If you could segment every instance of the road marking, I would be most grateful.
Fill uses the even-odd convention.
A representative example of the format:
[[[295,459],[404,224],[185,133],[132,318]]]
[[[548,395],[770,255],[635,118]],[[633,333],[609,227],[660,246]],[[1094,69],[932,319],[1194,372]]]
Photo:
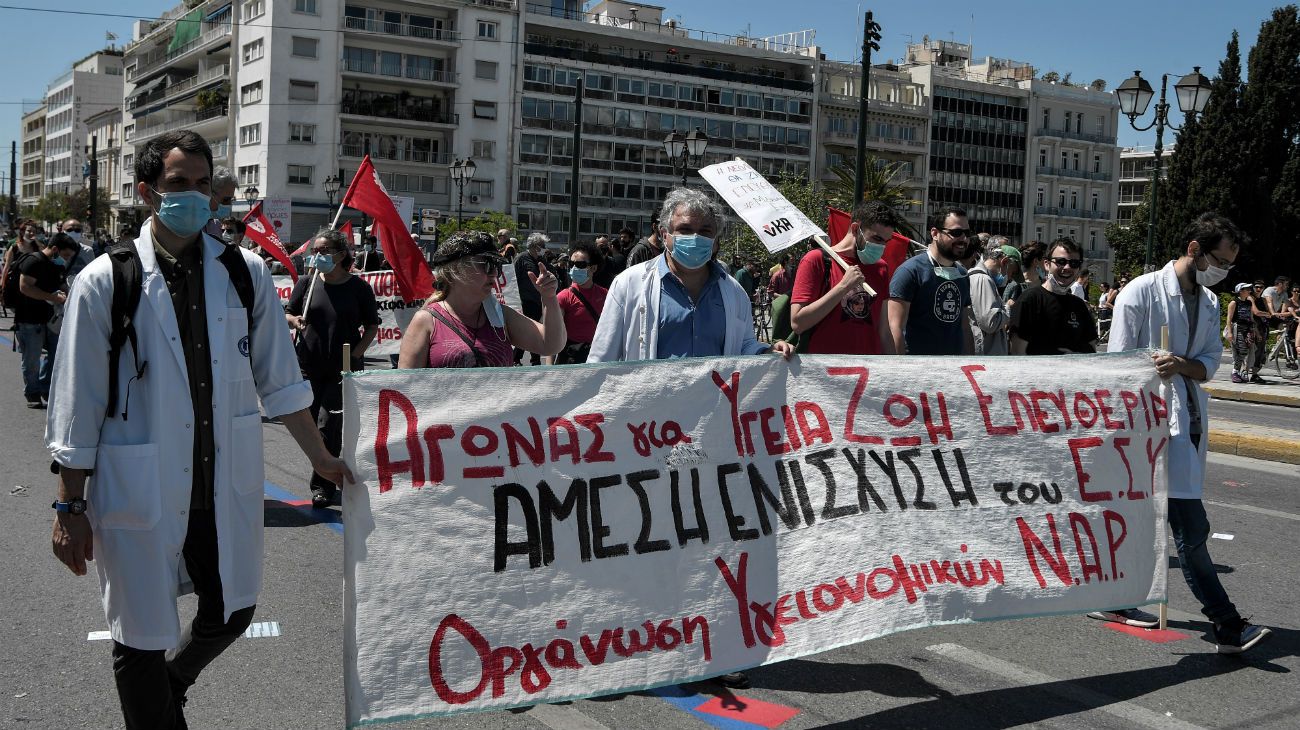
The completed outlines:
[[[651,689],[649,693],[690,714],[697,719],[721,730],[762,730],[768,726],[702,711],[701,708],[709,703],[714,697],[694,693],[679,684]],[[733,702],[748,702],[749,698],[732,695],[727,701]]]
[[[1225,533],[1214,533],[1210,536],[1213,538],[1227,541],[1231,541],[1234,539],[1234,535]]]
[[[280,630],[278,622],[259,622],[251,624],[247,630],[242,634],[246,638],[268,638],[280,636]]]
[[[717,696],[694,709],[698,712],[703,712],[723,718],[755,724],[770,729],[775,728],[799,714],[798,709],[747,697],[734,696],[724,697]]]
[[[341,534],[344,530],[341,514],[328,509],[317,510],[310,506],[310,501],[305,502],[305,506],[299,498],[291,492],[269,481],[264,481],[264,495],[282,503],[288,508],[299,512],[318,524],[322,524]]]
[[[1300,521],[1300,515],[1266,508],[1257,507],[1249,505],[1242,505],[1219,502],[1204,499],[1204,503],[1209,505],[1250,512],[1296,521]]]
[[[1145,629],[1107,621],[1106,628],[1130,635],[1143,640],[1154,643],[1166,643],[1191,638],[1190,634],[1172,630]]]
[[[1266,473],[1290,477],[1300,477],[1300,465],[1287,464],[1279,462],[1266,461],[1240,456],[1215,452],[1208,452],[1208,461],[1215,464],[1233,468]]]
[[[111,640],[111,631],[90,631],[87,636],[87,641],[94,641]]]
[[[525,714],[553,730],[609,730],[607,727],[572,707],[549,704],[539,704],[531,707]]]
[[[1033,689],[1055,695],[1116,717],[1130,724],[1162,730],[1201,730],[1199,726],[1144,708],[1129,701],[1118,699],[1025,667],[990,656],[954,643],[945,643],[926,647],[928,651],[997,676],[1017,686],[1036,685]]]

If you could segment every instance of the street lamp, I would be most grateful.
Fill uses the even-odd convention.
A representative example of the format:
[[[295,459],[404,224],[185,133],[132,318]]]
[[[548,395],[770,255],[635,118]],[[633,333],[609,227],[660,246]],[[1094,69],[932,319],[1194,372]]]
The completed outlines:
[[[695,127],[690,133],[683,138],[681,134],[676,131],[671,132],[664,140],[664,148],[675,172],[680,169],[681,175],[681,184],[685,187],[687,180],[687,170],[692,164],[696,166],[701,162],[709,141],[708,137],[703,133],[699,127]]]
[[[1157,134],[1155,143],[1151,182],[1151,198],[1144,270],[1148,272],[1154,270],[1152,262],[1158,198],[1158,183],[1161,175],[1163,144],[1163,134],[1166,126],[1178,131],[1182,128],[1174,125],[1168,121],[1169,105],[1166,100],[1167,74],[1162,75],[1160,95],[1152,122],[1141,128],[1137,125],[1136,118],[1144,115],[1154,95],[1152,87],[1147,80],[1141,77],[1140,71],[1135,71],[1135,75],[1122,83],[1115,91],[1122,113],[1128,117],[1132,127],[1141,133],[1155,127]],[[1200,66],[1196,66],[1191,74],[1182,77],[1174,86],[1180,110],[1190,119],[1203,112],[1209,100],[1211,87],[1209,80],[1200,73]]]
[[[473,180],[476,170],[476,164],[470,159],[461,160],[457,159],[450,168],[450,174],[453,181],[458,186],[458,205],[457,228],[460,228],[463,217],[464,186]]]
[[[243,196],[251,209],[254,201],[258,199],[260,192],[256,186],[250,184],[243,192]]]
[[[329,206],[332,210],[336,196],[341,188],[341,179],[336,175],[330,175],[323,182],[323,187],[328,199]]]

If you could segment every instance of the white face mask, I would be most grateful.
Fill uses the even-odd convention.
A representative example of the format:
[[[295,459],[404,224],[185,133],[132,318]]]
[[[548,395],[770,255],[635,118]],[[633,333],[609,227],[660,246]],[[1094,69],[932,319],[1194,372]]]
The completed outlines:
[[[1207,259],[1207,269],[1203,270],[1196,269],[1196,283],[1202,286],[1210,287],[1224,280],[1228,275],[1230,271],[1209,264]]]

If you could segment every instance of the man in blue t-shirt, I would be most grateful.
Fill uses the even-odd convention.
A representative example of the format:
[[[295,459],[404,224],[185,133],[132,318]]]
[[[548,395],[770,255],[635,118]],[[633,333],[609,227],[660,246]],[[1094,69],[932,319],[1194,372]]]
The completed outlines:
[[[904,262],[893,274],[889,286],[888,323],[895,350],[899,354],[928,355],[956,355],[973,353],[971,331],[964,325],[971,302],[966,270],[956,262],[966,254],[970,232],[966,211],[956,207],[946,207],[939,210],[932,220],[928,250]]]

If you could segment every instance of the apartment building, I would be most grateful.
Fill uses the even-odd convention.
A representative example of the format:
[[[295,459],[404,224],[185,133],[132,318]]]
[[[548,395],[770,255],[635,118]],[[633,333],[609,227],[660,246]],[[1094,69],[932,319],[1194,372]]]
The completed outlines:
[[[44,194],[44,149],[46,110],[43,102],[24,112],[21,120],[22,130],[22,149],[19,200],[21,206],[25,207],[35,205]]]
[[[816,104],[816,52],[802,43],[805,33],[769,39],[735,37],[691,30],[664,16],[663,7],[612,0],[597,3],[584,13],[574,0],[526,4],[522,17],[521,77],[517,85],[519,130],[513,141],[517,163],[512,196],[521,228],[548,231],[555,242],[567,240],[570,193],[578,194],[578,234],[588,236],[617,231],[626,226],[645,236],[668,190],[681,182],[681,169],[675,170],[663,140],[674,131],[684,136],[697,129],[709,138],[703,160],[691,162],[687,182],[705,187],[693,170],[739,156],[773,180],[783,173],[809,175]],[[576,80],[584,81],[581,119],[575,112]],[[579,180],[572,180],[571,165],[574,153],[580,155]],[[581,150],[573,149],[574,124],[581,124]]]
[[[1028,189],[1031,193],[1025,207],[1026,228],[1033,239],[1047,241],[1068,236],[1082,247],[1087,266],[1099,280],[1109,280],[1111,267],[1110,250],[1105,237],[1105,227],[1116,218],[1118,199],[1117,171],[1120,165],[1120,150],[1116,145],[1119,105],[1112,94],[1080,86],[1069,86],[1037,80],[1018,81],[1021,88],[1030,91],[1030,119],[1035,130],[1029,141],[1032,164],[1028,166]]]
[[[121,218],[121,190],[122,177],[121,173],[122,123],[123,112],[121,106],[115,106],[86,118],[88,152],[87,163],[94,161],[98,190],[104,191],[108,198],[108,209],[97,209],[93,228],[105,230],[116,237],[126,219]],[[139,223],[133,217],[129,222]],[[88,220],[86,230],[91,230]]]
[[[869,156],[875,159],[877,166],[898,165],[899,171],[893,182],[903,187],[916,204],[907,207],[903,214],[918,232],[924,231],[924,202],[926,198],[929,162],[930,102],[922,85],[913,81],[910,74],[891,64],[873,65],[869,79],[866,148]],[[819,64],[817,149],[813,158],[813,178],[829,185],[839,179],[833,169],[855,163],[859,122],[862,75],[860,65],[824,60]]]
[[[55,191],[67,194],[83,185],[88,151],[88,129],[86,121],[89,117],[121,104],[123,91],[122,51],[107,49],[92,53],[73,64],[71,69],[48,85],[45,100],[45,115],[43,174],[45,192]]]
[[[1127,226],[1132,220],[1136,209],[1144,200],[1151,181],[1151,176],[1154,166],[1154,148],[1150,146],[1125,147],[1120,151],[1118,184],[1117,188],[1118,202],[1116,221]],[[1165,146],[1162,155],[1162,180],[1166,176],[1171,157],[1174,153],[1174,145]]]
[[[467,197],[466,214],[481,208],[506,209],[507,158],[502,156],[509,145],[509,92],[514,80],[514,48],[508,41],[517,33],[516,3],[503,0],[358,0],[340,3],[311,0],[211,0],[180,5],[155,24],[142,25],[127,52],[127,138],[133,147],[168,130],[187,128],[201,133],[212,144],[217,163],[229,166],[239,179],[240,199],[265,200],[278,211],[282,239],[300,241],[331,220],[339,200],[329,201],[323,181],[338,174],[345,189],[367,151],[391,196],[412,198],[412,207],[448,210],[455,199],[448,168],[455,159],[474,157],[478,170]],[[131,169],[134,149],[123,151],[123,169]],[[182,25],[199,23],[185,32],[183,44],[175,41]],[[507,111],[494,117],[498,103]]]

